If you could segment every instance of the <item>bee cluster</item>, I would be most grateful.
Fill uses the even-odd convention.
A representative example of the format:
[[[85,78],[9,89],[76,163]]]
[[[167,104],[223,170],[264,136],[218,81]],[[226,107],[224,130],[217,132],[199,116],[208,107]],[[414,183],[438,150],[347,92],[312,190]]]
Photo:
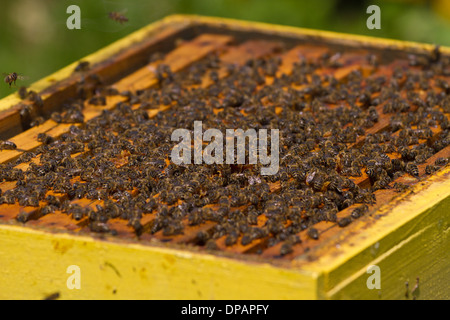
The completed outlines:
[[[163,237],[173,237],[184,233],[187,227],[210,225],[196,233],[192,243],[212,250],[218,248],[218,239],[224,239],[225,246],[241,245],[246,246],[258,239],[265,239],[266,248],[282,242],[280,255],[291,254],[294,245],[303,242],[299,234],[302,230],[311,239],[319,239],[319,231],[313,226],[322,221],[328,221],[344,227],[368,213],[376,201],[376,190],[385,189],[401,192],[409,186],[394,181],[403,174],[419,177],[418,166],[450,144],[448,112],[450,112],[449,59],[444,57],[423,59],[411,56],[409,64],[394,69],[391,76],[377,71],[381,64],[373,54],[364,57],[374,70],[369,77],[359,70],[352,71],[345,79],[335,79],[333,71],[343,67],[339,53],[328,53],[313,61],[302,60],[294,64],[292,73],[276,74],[283,59],[276,55],[250,60],[242,66],[229,65],[227,77],[219,78],[220,57],[214,54],[175,74],[168,65],[160,64],[156,70],[158,86],[147,89],[119,93],[98,83],[87,96],[80,82],[79,98],[67,105],[62,113],[53,113],[51,118],[59,123],[73,123],[69,131],[56,138],[43,133],[36,138],[43,144],[33,151],[24,153],[15,161],[0,165],[0,181],[16,181],[15,187],[0,194],[0,202],[38,208],[40,216],[60,212],[70,215],[76,220],[86,220],[92,232],[116,234],[107,222],[116,218],[124,219],[138,236],[159,234]],[[205,129],[214,128],[225,132],[226,128],[280,129],[279,171],[274,175],[264,176],[260,174],[260,164],[197,164],[175,165],[169,160],[174,143],[171,139],[172,132],[179,128],[194,130],[194,121],[201,120]],[[121,95],[125,100],[92,120],[84,121],[83,112],[85,104],[103,106],[111,95]],[[432,174],[448,163],[448,158],[441,158],[426,167],[425,174]],[[25,171],[14,167],[37,157],[39,161],[30,163]],[[347,208],[352,209],[350,216],[338,218],[338,212]],[[171,106],[150,118],[149,112],[162,106]],[[91,205],[78,204],[77,199],[92,199]],[[212,84],[202,88],[202,81],[207,76]],[[0,149],[12,148],[12,143],[2,142]],[[380,130],[371,130],[383,121],[387,124]],[[152,215],[152,219],[142,222],[146,215]],[[318,71],[325,69],[331,70],[327,75]]]

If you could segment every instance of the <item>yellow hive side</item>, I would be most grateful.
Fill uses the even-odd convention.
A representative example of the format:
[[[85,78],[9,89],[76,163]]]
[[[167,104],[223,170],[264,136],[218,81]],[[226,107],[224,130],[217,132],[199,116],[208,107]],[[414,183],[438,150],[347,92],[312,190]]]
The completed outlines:
[[[32,230],[18,226],[1,225],[0,230],[0,299],[42,299],[51,294],[58,293],[61,299],[317,299],[317,275],[312,272],[304,272],[279,268],[266,264],[247,263],[210,255],[170,249],[130,244],[107,242],[86,237]],[[76,273],[67,273],[68,268],[73,265],[78,266],[80,271],[80,289],[68,289],[67,280]]]
[[[335,239],[329,247],[320,249],[314,254],[320,257],[317,261],[303,266],[304,270],[320,270],[323,274],[322,297],[334,299],[412,299],[412,290],[416,283],[416,278],[419,278],[419,289],[417,299],[450,299],[450,239],[449,235],[450,225],[450,168],[446,168],[426,181],[418,184],[411,195],[401,197],[392,203],[387,204],[375,213],[369,226],[364,226],[364,221],[358,222],[360,226],[356,228],[359,232],[348,236],[344,239]],[[368,268],[373,265],[379,266],[381,289],[368,289],[367,282],[374,272],[368,272]],[[409,295],[406,295],[406,281],[409,286]]]

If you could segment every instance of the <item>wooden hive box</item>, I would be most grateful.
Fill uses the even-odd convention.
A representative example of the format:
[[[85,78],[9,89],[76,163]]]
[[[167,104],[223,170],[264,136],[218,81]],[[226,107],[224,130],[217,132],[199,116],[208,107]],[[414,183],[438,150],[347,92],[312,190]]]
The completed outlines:
[[[207,222],[192,227],[186,223],[184,234],[168,237],[159,232],[136,235],[126,221],[119,219],[108,220],[109,228],[116,230],[116,235],[91,233],[87,228],[88,218],[78,219],[62,211],[42,215],[43,200],[38,207],[16,204],[0,204],[0,299],[42,299],[51,296],[66,299],[413,299],[448,299],[450,295],[449,219],[450,193],[450,166],[445,166],[432,175],[425,174],[425,168],[439,158],[450,156],[448,145],[418,166],[420,177],[401,176],[395,181],[410,186],[404,193],[391,189],[376,190],[376,203],[370,205],[368,214],[341,228],[336,222],[322,221],[313,226],[318,230],[319,239],[315,240],[306,235],[306,230],[299,232],[300,241],[285,256],[280,254],[281,242],[269,247],[266,239],[257,239],[243,246],[240,241],[230,246],[225,245],[225,236],[215,241],[220,250],[210,251],[194,243],[198,232],[210,230],[214,224]],[[38,92],[43,104],[29,99],[21,100],[15,93],[0,101],[0,138],[14,142],[18,149],[0,151],[0,163],[6,164],[43,144],[36,139],[43,131],[54,139],[69,131],[72,124],[58,123],[49,118],[51,113],[61,109],[61,104],[76,95],[80,81],[95,82],[95,76],[120,91],[145,89],[159,84],[155,73],[158,63],[168,65],[173,72],[180,72],[210,54],[219,54],[218,78],[226,78],[229,64],[243,65],[250,59],[273,55],[281,59],[276,75],[289,74],[302,59],[316,59],[330,49],[346,52],[338,57],[344,64],[323,72],[330,73],[339,81],[344,81],[355,72],[371,75],[371,65],[351,52],[375,53],[390,63],[378,71],[390,77],[399,59],[407,60],[410,54],[427,59],[437,52],[435,46],[429,45],[214,18],[175,15],[152,24],[85,58],[91,64],[87,71],[74,72],[77,62],[33,84],[29,89]],[[122,95],[107,96],[106,105],[97,106],[87,103],[83,110],[84,120],[93,119],[125,99]],[[359,146],[370,133],[382,132],[391,124],[379,105],[380,120],[353,144]],[[24,106],[34,104],[45,122],[31,128]],[[69,289],[68,284],[73,264],[79,267],[81,288]],[[380,288],[369,288],[373,274],[367,271],[373,264],[380,269]],[[366,173],[352,180],[363,188],[371,185]],[[2,194],[15,187],[16,181],[1,181]],[[161,112],[171,112],[168,106],[148,110],[150,118]],[[143,214],[141,224],[148,227],[156,214]],[[85,206],[94,206],[98,200],[79,199],[72,201]],[[338,219],[348,217],[356,204],[337,213]],[[450,48],[439,48],[440,57],[450,57]],[[164,53],[157,61],[149,63],[149,57],[156,52]],[[25,171],[30,164],[24,161],[15,168]],[[201,86],[208,87],[212,81],[203,78]],[[262,226],[266,219],[260,215],[257,223]],[[437,137],[441,128],[435,127],[432,134]],[[271,191],[279,190],[275,184]],[[38,163],[38,157],[30,161]]]

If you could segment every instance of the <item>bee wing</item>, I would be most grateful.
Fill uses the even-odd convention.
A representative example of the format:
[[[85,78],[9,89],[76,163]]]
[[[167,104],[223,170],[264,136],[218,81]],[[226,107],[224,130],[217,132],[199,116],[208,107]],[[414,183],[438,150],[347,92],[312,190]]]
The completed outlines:
[[[28,80],[29,78],[29,76],[27,76],[19,74],[17,77],[17,79],[24,81],[24,80]]]

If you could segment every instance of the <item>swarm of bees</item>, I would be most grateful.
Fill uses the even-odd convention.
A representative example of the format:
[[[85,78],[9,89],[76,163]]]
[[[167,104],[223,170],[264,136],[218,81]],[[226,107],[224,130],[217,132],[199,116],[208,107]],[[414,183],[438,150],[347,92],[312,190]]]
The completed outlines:
[[[291,75],[275,76],[281,61],[272,57],[250,60],[242,67],[230,66],[228,78],[219,79],[217,70],[221,60],[213,54],[184,71],[175,74],[166,64],[157,68],[158,87],[132,92],[116,92],[109,90],[99,81],[91,91],[94,95],[82,95],[60,112],[51,114],[51,118],[58,123],[80,123],[58,138],[42,134],[37,137],[43,146],[21,156],[14,162],[1,165],[1,180],[17,181],[17,186],[1,195],[0,203],[19,203],[30,206],[46,203],[39,213],[45,215],[59,210],[78,220],[87,219],[89,231],[117,235],[108,224],[109,219],[124,218],[139,237],[147,233],[167,239],[185,233],[185,226],[212,225],[209,229],[197,233],[191,242],[210,250],[218,250],[218,239],[222,239],[223,246],[250,245],[260,239],[267,248],[281,243],[279,256],[289,256],[297,245],[306,239],[317,241],[321,235],[315,224],[325,221],[344,227],[369,214],[379,189],[392,189],[400,193],[409,187],[395,180],[404,175],[420,178],[420,169],[428,159],[450,144],[450,126],[448,120],[449,99],[443,83],[440,92],[428,91],[426,98],[411,94],[401,98],[399,91],[418,86],[426,87],[432,72],[437,75],[445,68],[430,67],[429,63],[440,64],[441,60],[430,62],[415,70],[397,69],[391,79],[383,75],[364,78],[360,72],[354,72],[344,81],[339,81],[330,76],[321,76],[315,72],[323,67],[339,68],[341,54],[331,53],[314,62],[302,61],[296,64]],[[261,176],[260,165],[222,164],[197,164],[175,165],[170,162],[170,153],[176,143],[170,140],[171,133],[178,128],[193,130],[193,122],[202,119],[204,128],[215,128],[223,131],[232,128],[280,129],[280,169],[274,176]],[[105,105],[106,95],[120,95],[125,99],[111,110],[104,110],[101,116],[85,122],[83,116],[84,104]],[[447,158],[440,158],[424,169],[430,175],[449,163]],[[385,116],[390,117],[389,125],[384,131],[366,134]],[[25,171],[14,169],[15,165],[25,162],[40,155],[40,164],[31,163]],[[170,111],[161,111],[152,119],[147,112],[161,105],[171,105]],[[97,205],[82,207],[71,202],[83,198],[96,200]],[[212,85],[207,88],[197,86],[203,77],[211,77]],[[110,18],[125,23],[127,18],[112,12]],[[145,225],[141,223],[143,215],[152,215],[153,219]],[[374,66],[381,63],[372,55],[366,59]],[[11,143],[2,142],[1,149],[15,148]],[[65,195],[59,198],[46,193],[50,191]],[[266,84],[266,77],[274,77],[273,83]],[[80,65],[77,71],[89,68],[87,64]],[[434,134],[432,128],[441,128],[439,135]],[[343,210],[349,213],[345,217],[338,214]],[[8,77],[8,84],[15,81],[14,77]]]

